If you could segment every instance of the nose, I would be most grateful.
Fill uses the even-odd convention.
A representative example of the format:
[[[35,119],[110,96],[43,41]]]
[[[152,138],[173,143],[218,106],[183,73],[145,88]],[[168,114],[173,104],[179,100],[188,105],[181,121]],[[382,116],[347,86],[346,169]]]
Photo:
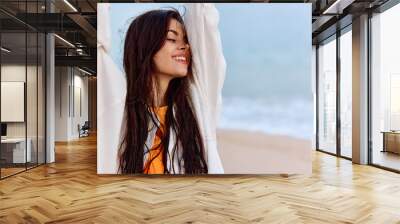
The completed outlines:
[[[188,50],[190,46],[189,45],[188,43],[184,42],[180,45],[179,49],[182,50]]]

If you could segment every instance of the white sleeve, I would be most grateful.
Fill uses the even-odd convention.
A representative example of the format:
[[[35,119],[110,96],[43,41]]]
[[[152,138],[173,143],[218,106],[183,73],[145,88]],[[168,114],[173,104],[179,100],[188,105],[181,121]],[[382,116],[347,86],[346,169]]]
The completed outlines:
[[[213,3],[190,3],[186,5],[186,11],[184,16],[184,20],[192,55],[192,60],[194,80],[192,88],[192,93],[194,104],[199,122],[200,127],[203,131],[206,141],[206,147],[208,158],[209,173],[223,173],[222,163],[219,157],[216,141],[216,128],[221,106],[221,94],[223,83],[225,78],[226,64],[222,49],[220,34],[218,29],[219,17],[218,12]]]
[[[120,139],[120,133],[125,103],[126,87],[125,73],[119,69],[110,56],[111,44],[111,33],[109,21],[110,5],[109,3],[98,3],[98,10],[98,23],[97,54],[97,123],[98,127],[97,132],[97,174],[116,174],[118,170],[118,150]]]

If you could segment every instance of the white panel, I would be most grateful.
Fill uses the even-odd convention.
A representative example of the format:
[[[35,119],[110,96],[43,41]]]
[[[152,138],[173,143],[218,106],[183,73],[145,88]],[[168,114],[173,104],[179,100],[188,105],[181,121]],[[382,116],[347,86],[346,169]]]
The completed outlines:
[[[79,87],[75,87],[74,92],[75,90],[74,97],[74,117],[78,118],[78,123],[81,116],[81,88]]]
[[[1,82],[1,122],[24,122],[24,82]]]
[[[72,125],[72,131],[71,135],[75,138],[78,137],[79,134],[78,129],[78,125],[81,125],[82,127],[81,118],[81,88],[79,87],[75,87],[74,90],[74,115]]]

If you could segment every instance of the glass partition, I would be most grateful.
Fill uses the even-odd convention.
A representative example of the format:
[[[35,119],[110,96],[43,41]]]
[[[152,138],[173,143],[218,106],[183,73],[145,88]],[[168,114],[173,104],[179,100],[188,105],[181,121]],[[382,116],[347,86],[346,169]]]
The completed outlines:
[[[37,165],[37,156],[38,158],[37,150],[38,146],[37,141],[37,114],[37,95],[38,91],[37,84],[38,68],[37,64],[38,60],[37,53],[37,46],[38,36],[36,32],[27,32],[27,53],[28,51],[27,60],[27,97],[26,101],[27,123],[27,150],[30,151],[29,158],[27,165],[28,168],[32,167]]]
[[[336,153],[336,36],[334,35],[326,41],[318,46],[318,77],[319,75],[318,84],[318,101],[319,107],[318,111],[319,115],[318,128],[319,136],[318,141],[320,150],[332,153]]]
[[[340,134],[341,144],[340,151],[342,156],[350,158],[352,157],[352,36],[351,25],[342,31],[340,38],[340,120],[341,124],[340,127],[341,129]]]
[[[1,1],[0,7],[7,11],[11,11],[14,13],[4,13],[4,11],[0,11],[0,35],[1,55],[0,59],[1,103],[0,109],[1,113],[1,126],[2,136],[0,148],[0,179],[36,166],[45,163],[45,62],[46,55],[45,48],[46,41],[45,35],[35,28],[23,22],[17,18],[22,18],[29,13],[40,13],[44,12],[43,8],[45,1]]]
[[[371,91],[372,100],[371,98],[371,114],[372,126],[371,124],[372,150],[371,158],[373,164],[400,171],[400,64],[398,60],[398,55],[400,51],[400,34],[398,31],[398,25],[400,21],[400,4],[399,4],[379,14],[375,14],[371,19],[372,47],[372,56]]]
[[[30,162],[31,154],[30,150],[27,151],[27,145],[26,136],[27,132],[26,113],[26,86],[27,69],[26,62],[27,58],[26,45],[27,38],[25,30],[20,32],[2,32],[1,37],[1,108],[1,124],[2,128],[1,151],[1,176],[4,177],[20,172],[26,169],[26,162]]]

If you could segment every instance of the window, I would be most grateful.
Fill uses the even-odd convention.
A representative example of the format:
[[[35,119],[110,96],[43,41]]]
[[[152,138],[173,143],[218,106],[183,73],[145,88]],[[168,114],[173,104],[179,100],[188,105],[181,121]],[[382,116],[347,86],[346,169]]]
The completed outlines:
[[[324,43],[319,46],[318,51],[318,73],[319,77],[318,82],[318,95],[319,111],[318,109],[319,117],[318,126],[319,136],[318,143],[320,151],[321,150],[332,153],[336,153],[336,40],[336,36],[333,36]]]
[[[399,4],[379,14],[375,14],[371,19],[372,45],[371,97],[371,102],[372,106],[371,117],[372,123],[371,127],[372,147],[372,153],[371,155],[373,164],[393,169],[400,170],[400,76],[400,64],[398,61],[400,49],[400,34],[398,31],[398,25],[400,22],[400,6]]]
[[[352,157],[352,38],[351,25],[342,31],[340,38],[340,123],[341,121],[340,130],[340,141],[341,145],[340,150],[342,156],[350,158]]]

